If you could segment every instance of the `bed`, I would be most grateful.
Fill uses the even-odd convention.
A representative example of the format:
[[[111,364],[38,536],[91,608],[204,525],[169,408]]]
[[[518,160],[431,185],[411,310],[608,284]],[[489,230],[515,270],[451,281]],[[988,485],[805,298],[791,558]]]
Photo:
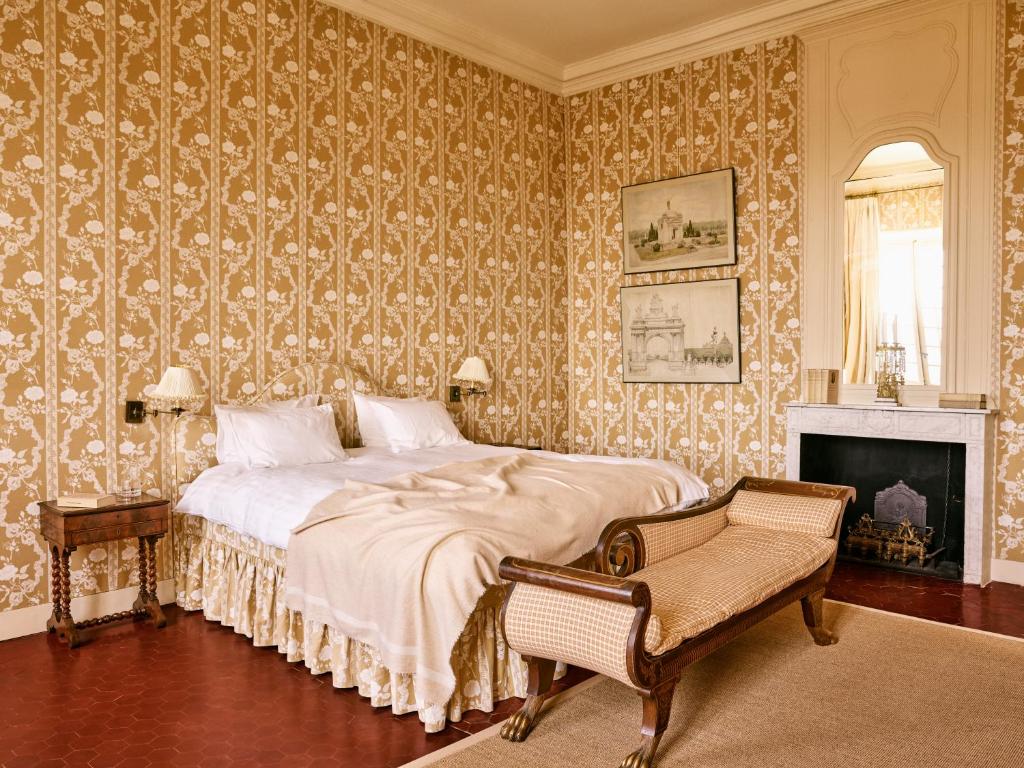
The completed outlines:
[[[202,610],[208,620],[217,621],[250,638],[256,646],[274,646],[292,662],[302,661],[312,674],[331,674],[334,687],[355,688],[376,707],[389,706],[396,715],[416,711],[428,732],[440,731],[449,720],[458,721],[466,710],[492,711],[496,701],[526,695],[527,667],[517,654],[506,647],[499,626],[504,588],[499,584],[488,584],[451,651],[450,666],[455,678],[454,691],[446,701],[430,701],[415,674],[391,671],[376,648],[287,608],[285,597],[289,532],[302,522],[312,506],[350,480],[378,482],[409,473],[518,453],[521,449],[471,444],[423,449],[395,455],[381,449],[361,448],[351,393],[375,394],[378,390],[368,378],[346,365],[312,362],[280,374],[251,403],[316,394],[333,405],[341,442],[351,457],[347,461],[255,472],[236,465],[215,465],[216,425],[213,417],[186,413],[176,421],[174,435],[174,484],[178,501],[173,518],[176,601],[185,610]],[[684,506],[706,498],[706,487],[694,478],[686,487]],[[678,468],[680,489],[692,476]],[[596,457],[558,457],[566,461],[594,461]]]

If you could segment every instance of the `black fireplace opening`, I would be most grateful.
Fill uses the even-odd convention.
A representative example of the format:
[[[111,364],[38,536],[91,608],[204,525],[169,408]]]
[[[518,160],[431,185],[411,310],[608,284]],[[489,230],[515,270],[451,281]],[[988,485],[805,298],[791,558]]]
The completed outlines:
[[[857,492],[857,501],[847,505],[840,533],[839,557],[898,570],[927,574],[962,581],[964,557],[965,444],[809,434],[802,434],[800,446],[800,480],[853,486]]]

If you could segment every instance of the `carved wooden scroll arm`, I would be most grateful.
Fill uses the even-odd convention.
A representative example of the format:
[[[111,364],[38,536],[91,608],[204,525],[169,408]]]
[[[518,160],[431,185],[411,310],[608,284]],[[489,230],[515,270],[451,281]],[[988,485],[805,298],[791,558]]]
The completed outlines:
[[[583,596],[636,606],[643,602],[642,596],[649,594],[647,586],[635,581],[565,566],[552,565],[520,558],[506,557],[500,562],[499,575],[506,580],[550,588]]]

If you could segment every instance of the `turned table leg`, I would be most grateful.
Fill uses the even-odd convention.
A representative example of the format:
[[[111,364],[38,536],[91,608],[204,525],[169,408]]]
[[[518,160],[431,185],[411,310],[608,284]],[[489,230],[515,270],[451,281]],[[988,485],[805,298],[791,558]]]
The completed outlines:
[[[51,617],[47,622],[47,631],[54,631],[73,648],[80,644],[80,640],[70,608],[70,556],[75,547],[66,547],[60,548],[53,546],[51,552],[53,560],[51,568],[53,591],[53,611]]]
[[[138,539],[139,554],[138,552],[139,572],[139,601],[149,597],[148,569],[149,554],[148,549],[148,539],[141,535]]]
[[[166,625],[166,619],[161,609],[157,595],[157,582],[155,546],[159,536],[139,536],[139,595],[133,605],[133,610],[143,610],[148,613],[155,626],[159,628]]]
[[[52,611],[51,616],[47,621],[46,625],[48,633],[57,631],[61,621],[62,615],[62,591],[60,549],[52,545],[50,549],[51,561]]]

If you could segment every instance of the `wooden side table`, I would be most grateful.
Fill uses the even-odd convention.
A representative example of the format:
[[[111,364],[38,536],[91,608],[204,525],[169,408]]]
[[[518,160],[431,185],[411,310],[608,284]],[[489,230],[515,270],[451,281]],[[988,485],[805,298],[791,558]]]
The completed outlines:
[[[167,624],[157,597],[157,583],[155,545],[168,531],[170,505],[167,500],[144,494],[136,500],[95,509],[86,509],[59,507],[54,500],[40,502],[40,531],[50,546],[53,602],[53,612],[47,623],[47,631],[54,632],[72,648],[81,643],[78,630],[137,616],[148,616],[158,628]],[[70,554],[81,545],[103,543],[137,536],[139,544],[139,594],[131,609],[76,623],[70,611]]]

